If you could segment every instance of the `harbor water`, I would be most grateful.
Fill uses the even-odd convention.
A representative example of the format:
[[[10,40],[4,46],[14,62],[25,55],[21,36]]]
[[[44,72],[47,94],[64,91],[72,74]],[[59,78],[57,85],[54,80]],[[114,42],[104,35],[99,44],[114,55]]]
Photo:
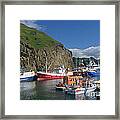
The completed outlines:
[[[57,83],[62,82],[62,79],[57,80],[59,79],[55,80],[47,80],[41,81],[25,82],[20,82],[20,99],[23,100],[94,100],[98,99],[94,96],[94,98],[91,94],[88,96],[83,95],[85,94],[75,95],[69,95],[64,93],[66,92],[62,91],[57,91],[56,88],[56,84],[59,84]],[[101,79],[100,78],[99,75],[98,77],[93,78],[97,80]]]

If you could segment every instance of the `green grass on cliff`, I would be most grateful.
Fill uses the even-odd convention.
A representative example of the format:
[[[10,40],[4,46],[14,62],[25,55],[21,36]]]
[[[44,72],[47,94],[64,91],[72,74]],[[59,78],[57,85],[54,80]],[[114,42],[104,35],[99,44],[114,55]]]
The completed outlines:
[[[51,47],[59,44],[62,45],[61,43],[55,40],[43,32],[37,30],[33,28],[31,28],[23,24],[20,24],[20,41],[21,41],[28,44],[29,45],[35,48],[40,48]]]

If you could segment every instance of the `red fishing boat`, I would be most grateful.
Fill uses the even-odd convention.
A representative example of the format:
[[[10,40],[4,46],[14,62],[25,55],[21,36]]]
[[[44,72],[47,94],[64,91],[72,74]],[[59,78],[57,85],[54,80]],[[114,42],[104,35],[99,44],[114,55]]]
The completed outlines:
[[[39,71],[41,72],[37,72],[38,80],[49,80],[56,79],[60,79],[64,78],[65,74],[61,73],[53,73],[43,72]]]
[[[47,68],[46,66],[46,71],[45,72],[39,71],[37,72],[38,80],[46,80],[59,79],[63,79],[66,74],[65,75],[66,68],[65,70],[64,66],[56,68],[51,72],[48,72]]]
[[[60,79],[64,78],[65,74],[65,70],[64,65],[60,66],[62,67],[56,68],[51,72],[48,72],[48,67],[47,60],[48,62],[47,57],[47,56],[46,52],[44,52],[46,60],[45,63],[45,72],[41,71],[38,71],[37,74],[38,80],[37,78],[38,82],[40,80],[49,80],[56,79]]]

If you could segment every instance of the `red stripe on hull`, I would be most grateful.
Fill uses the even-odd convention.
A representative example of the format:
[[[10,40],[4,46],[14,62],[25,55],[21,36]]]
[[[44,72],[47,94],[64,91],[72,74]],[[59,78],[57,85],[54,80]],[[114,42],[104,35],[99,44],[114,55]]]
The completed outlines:
[[[59,79],[63,79],[64,76],[55,76],[43,74],[39,74],[37,75],[38,77],[38,81],[41,80],[46,80]]]

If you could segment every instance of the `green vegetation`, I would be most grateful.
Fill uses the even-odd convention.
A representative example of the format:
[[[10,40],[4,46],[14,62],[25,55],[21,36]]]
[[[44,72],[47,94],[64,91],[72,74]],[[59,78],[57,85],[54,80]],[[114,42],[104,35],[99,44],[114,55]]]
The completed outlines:
[[[61,43],[55,40],[49,36],[47,35],[43,32],[37,30],[33,28],[31,28],[23,24],[20,24],[20,41],[25,43],[33,47],[34,48],[40,48],[51,47],[57,45],[62,45],[63,46]]]

